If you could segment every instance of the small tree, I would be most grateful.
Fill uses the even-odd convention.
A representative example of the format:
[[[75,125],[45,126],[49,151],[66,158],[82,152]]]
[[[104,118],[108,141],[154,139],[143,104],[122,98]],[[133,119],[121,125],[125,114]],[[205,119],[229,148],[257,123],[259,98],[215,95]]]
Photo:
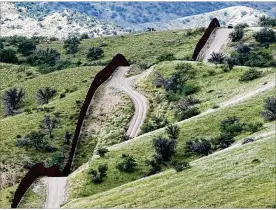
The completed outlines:
[[[97,154],[101,157],[104,157],[105,155],[109,150],[106,148],[102,147],[97,150]]]
[[[27,60],[30,64],[34,65],[43,66],[41,65],[54,66],[57,62],[59,59],[60,61],[60,53],[55,49],[51,48],[47,48],[45,49],[40,49],[36,50],[33,54],[29,56]]]
[[[212,151],[212,147],[211,140],[204,138],[199,137],[197,138],[193,138],[187,141],[185,147],[185,152],[190,153],[197,153],[199,155],[205,155],[205,156],[209,155]]]
[[[123,159],[119,162],[118,163],[116,167],[119,170],[123,172],[132,173],[135,171],[137,165],[136,161],[133,156],[127,155],[123,155],[121,158]]]
[[[3,98],[4,104],[4,111],[5,115],[13,115],[17,113],[18,113],[19,107],[20,109],[23,104],[23,99],[25,95],[25,93],[22,88],[19,89],[15,87],[12,88],[4,92]]]
[[[47,143],[45,139],[45,134],[40,131],[32,131],[31,133],[26,135],[25,138],[26,139],[28,139],[29,144],[35,148],[36,150],[40,150],[44,148]]]
[[[230,116],[225,119],[221,121],[220,127],[220,131],[225,134],[228,134],[232,136],[236,136],[237,135],[243,131],[244,124],[240,123],[240,119],[235,116]]]
[[[234,31],[229,34],[229,38],[231,38],[232,42],[236,42],[241,40],[243,38],[244,34],[244,29],[242,27],[238,27],[234,29]]]
[[[50,99],[54,97],[56,95],[57,91],[54,89],[50,87],[44,87],[46,88],[41,88],[37,91],[36,95],[37,101],[41,104],[48,104]]]
[[[17,63],[18,61],[18,57],[17,59],[16,52],[12,49],[1,49],[0,47],[0,62],[9,63]]]
[[[160,172],[162,168],[161,163],[162,165],[162,161],[161,158],[156,157],[156,155],[151,159],[153,160],[147,160],[146,163],[148,165],[151,167],[150,171],[148,175],[152,175]]]
[[[69,131],[66,131],[65,134],[64,139],[65,137],[65,144],[70,145],[70,142],[72,135]]]
[[[183,170],[191,167],[189,163],[190,162],[184,161],[175,161],[173,162],[172,162],[171,166],[172,164],[172,166],[175,170],[177,172],[183,171]]]
[[[108,168],[107,164],[103,164],[105,165],[99,165],[98,167],[98,171],[91,168],[92,169],[89,169],[88,173],[92,175],[92,182],[96,184],[98,184],[102,182],[103,182],[103,178],[107,176],[107,172]]]
[[[64,46],[63,46],[66,51],[66,53],[70,54],[74,54],[78,51],[78,47],[80,43],[80,40],[75,36],[69,36],[68,39],[67,38],[64,42]]]
[[[49,134],[50,139],[51,138],[53,137],[52,134],[53,130],[57,127],[57,119],[53,117],[52,118],[49,116],[45,116],[43,121],[42,122],[41,126],[42,128],[47,130]]]
[[[276,42],[276,32],[272,29],[266,28],[261,29],[258,33],[257,31],[253,36],[257,42],[264,43],[272,43]]]
[[[276,120],[276,98],[274,97],[268,97],[265,101],[265,106],[264,104],[265,111],[261,112],[261,115],[266,119],[264,120],[271,121]]]
[[[175,154],[176,150],[177,141],[174,139],[170,140],[160,136],[158,137],[153,139],[153,146],[155,150],[156,154],[160,156],[164,162],[169,161],[170,161],[172,156]]]
[[[36,45],[34,41],[26,39],[27,40],[22,41],[18,46],[18,47],[17,51],[25,56],[28,56],[33,53],[33,51],[37,50],[36,49]]]
[[[98,170],[100,174],[101,177],[106,177],[107,176],[107,172],[108,168],[107,164],[103,164],[105,165],[99,165]]]
[[[98,47],[91,47],[93,48],[89,48],[87,55],[87,59],[91,61],[96,60],[104,56],[104,52],[102,48]]]
[[[52,157],[49,161],[48,159],[47,166],[50,167],[55,165],[58,166],[59,169],[62,170],[63,163],[65,159],[64,153],[60,151],[58,151],[52,154]]]
[[[170,125],[166,128],[166,131],[170,139],[177,139],[179,135],[179,130],[180,132],[179,126],[175,124],[175,125],[172,124]]]
[[[217,64],[222,64],[224,60],[224,55],[222,53],[218,53],[212,52],[211,54],[211,58],[208,59],[208,63],[209,62]]]
[[[219,148],[224,149],[230,146],[235,141],[233,135],[225,133],[221,133],[220,136],[219,136],[216,138],[214,140],[217,146],[218,144]]]
[[[240,81],[249,81],[262,77],[262,72],[257,70],[253,68],[252,68],[248,70],[242,75],[241,76],[239,80]]]

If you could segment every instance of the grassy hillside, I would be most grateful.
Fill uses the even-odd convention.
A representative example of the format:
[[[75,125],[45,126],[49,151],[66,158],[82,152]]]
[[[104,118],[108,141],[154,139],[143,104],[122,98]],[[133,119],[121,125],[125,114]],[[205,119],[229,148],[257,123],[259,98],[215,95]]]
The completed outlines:
[[[146,160],[150,159],[154,152],[152,145],[152,139],[160,135],[165,136],[165,130],[163,128],[141,136],[123,144],[115,147],[103,158],[93,158],[84,168],[90,167],[95,168],[101,164],[108,163],[109,170],[108,171],[108,176],[104,182],[100,184],[92,184],[91,177],[88,173],[88,169],[82,170],[79,172],[76,171],[70,180],[69,195],[69,201],[72,199],[81,197],[90,196],[138,179],[149,171],[149,167],[145,163]],[[235,106],[221,109],[214,113],[192,120],[184,121],[179,123],[180,129],[180,133],[177,146],[177,153],[174,159],[179,160],[186,159],[184,156],[184,144],[189,138],[198,136],[211,137],[218,135],[220,122],[228,116],[236,116],[240,118],[242,122],[252,122],[261,121],[260,112],[263,108],[264,99],[268,96],[272,96],[274,91],[269,91],[267,92]],[[119,161],[122,154],[128,154],[133,155],[138,164],[137,170],[132,174],[120,172],[116,167],[117,162]],[[250,132],[244,132],[235,139],[237,140],[241,139],[250,134]],[[196,156],[189,159],[197,158]]]
[[[274,160],[275,148],[271,145],[275,145],[273,137],[255,142],[223,152],[192,162],[191,168],[181,172],[177,172],[170,170],[147,178],[132,182],[96,195],[80,199],[73,200],[62,208],[271,208],[275,207],[275,195],[274,188],[275,182],[273,178],[275,173]]]

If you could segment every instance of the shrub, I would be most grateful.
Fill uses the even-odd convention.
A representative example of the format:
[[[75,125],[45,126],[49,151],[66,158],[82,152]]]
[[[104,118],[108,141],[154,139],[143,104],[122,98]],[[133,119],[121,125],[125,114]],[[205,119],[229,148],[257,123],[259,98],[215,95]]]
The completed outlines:
[[[29,145],[33,147],[37,150],[43,150],[47,143],[45,139],[45,134],[40,131],[32,131],[32,132],[28,134],[24,137],[24,138],[30,143],[25,146],[28,146]]]
[[[153,160],[147,160],[146,163],[148,165],[151,167],[150,171],[148,175],[152,175],[160,172],[162,168],[161,163],[162,165],[162,160],[156,156],[155,156],[151,159]]]
[[[80,43],[80,40],[75,36],[69,36],[68,39],[67,38],[64,42],[64,44],[63,48],[65,49],[67,54],[74,54],[78,51],[78,47]]]
[[[171,166],[172,164],[172,166],[175,170],[177,172],[183,171],[183,170],[191,167],[189,163],[190,162],[182,161],[175,161],[173,162],[172,162]]]
[[[235,62],[233,58],[229,57],[228,57],[224,59],[223,71],[226,72],[228,72],[232,70],[234,66]]]
[[[25,95],[25,93],[23,89],[21,88],[19,89],[15,87],[13,87],[6,91],[5,91],[3,96],[4,112],[5,115],[13,115],[18,113],[19,107],[20,109],[23,105],[23,99]]]
[[[143,124],[141,128],[142,132],[145,133],[150,132],[163,127],[167,126],[169,124],[167,120],[167,119],[161,117],[155,116],[153,116],[151,120]]]
[[[116,165],[116,167],[117,169],[123,172],[132,173],[135,171],[137,164],[135,159],[133,159],[135,158],[129,155],[128,155],[120,157],[123,159]]]
[[[204,138],[199,137],[197,138],[192,138],[186,142],[185,149],[186,154],[195,153],[199,155],[205,155],[205,156],[209,155],[212,151],[212,147],[211,140]]]
[[[16,52],[12,49],[1,49],[0,47],[0,62],[9,63],[14,63],[14,64],[18,62],[18,57],[17,59]]]
[[[178,111],[178,116],[180,120],[184,120],[200,114],[199,108],[197,107],[188,107],[188,108],[179,112]]]
[[[25,40],[19,44],[18,47],[17,51],[25,56],[28,56],[33,53],[33,51],[37,50],[36,49],[36,45],[34,41],[30,40]]]
[[[228,134],[234,137],[243,131],[244,124],[240,123],[240,119],[235,116],[230,116],[225,119],[221,121],[220,127],[220,131],[224,134]]]
[[[85,39],[89,39],[90,38],[88,34],[87,33],[83,33],[80,37],[81,40]]]
[[[58,166],[59,169],[62,170],[63,163],[65,159],[65,157],[63,153],[63,152],[58,151],[52,154],[52,157],[49,161],[48,159],[47,166],[50,167],[55,165]]]
[[[219,136],[216,138],[214,140],[216,146],[219,146],[219,148],[224,149],[230,146],[235,141],[233,135],[225,133],[221,133],[220,136]]]
[[[36,95],[37,101],[41,104],[48,104],[50,99],[54,97],[56,95],[57,91],[54,89],[50,87],[43,87],[45,88],[41,88],[37,91]]]
[[[101,157],[104,157],[105,155],[109,150],[106,148],[102,147],[97,150],[97,154]]]
[[[257,42],[264,43],[272,43],[276,42],[276,34],[274,30],[272,29],[266,28],[261,29],[258,33],[257,31],[253,36]]]
[[[224,60],[224,55],[222,53],[218,53],[212,52],[211,56],[212,57],[208,59],[208,63],[209,62],[217,64],[222,64]]]
[[[261,122],[250,122],[252,123],[247,123],[245,127],[246,130],[252,133],[254,133],[258,131],[263,127],[263,123]]]
[[[162,54],[157,57],[157,61],[159,62],[166,61],[171,61],[175,59],[174,55],[171,53],[166,52]]]
[[[238,27],[233,30],[235,31],[233,31],[229,34],[229,38],[233,41],[231,42],[236,42],[241,40],[242,39],[244,35],[244,31],[243,28],[239,27]]]
[[[91,47],[93,48],[89,48],[87,55],[87,59],[91,61],[96,60],[104,56],[104,52],[102,48],[98,47]]]
[[[193,84],[187,84],[185,85],[184,85],[182,89],[182,93],[187,96],[198,92],[200,89],[199,87]]]
[[[176,69],[176,70],[181,71],[187,72],[192,69],[193,69],[192,65],[189,63],[180,63],[182,64],[177,64]]]
[[[167,162],[165,161],[170,161],[171,157],[175,154],[176,150],[176,146],[177,142],[176,139],[174,139],[170,140],[159,136],[159,137],[153,139],[153,146],[155,150],[156,154],[162,158],[162,161]]]
[[[180,132],[179,126],[175,124],[175,125],[172,124],[170,125],[166,128],[166,131],[170,139],[177,139],[179,135],[179,130]]]
[[[52,133],[53,131],[57,126],[58,121],[57,120],[56,118],[48,116],[45,116],[40,127],[48,131],[50,139],[51,138],[53,137]]]
[[[107,172],[108,168],[107,164],[103,164],[105,165],[99,165],[98,170],[100,174],[101,177],[106,177],[107,176]]]
[[[245,74],[241,75],[240,79],[238,80],[243,81],[249,81],[262,77],[262,72],[252,68],[253,69],[250,69],[243,73]]]
[[[250,57],[251,48],[249,46],[242,44],[240,44],[237,49],[237,51],[233,54],[231,56],[233,60],[234,60],[236,65],[242,65],[242,66],[246,64],[246,61],[247,63]]]
[[[268,97],[265,101],[264,109],[265,109],[261,114],[264,118],[267,121],[271,121],[276,120],[276,98],[274,97]]]
[[[200,101],[200,100],[196,98],[193,96],[189,96],[185,97],[179,100],[176,107],[179,111],[184,110],[190,107],[191,106],[195,105],[201,102]]]
[[[246,23],[240,23],[238,24],[234,27],[235,29],[240,28],[244,29],[245,28],[250,26]]]
[[[262,16],[259,18],[259,22],[260,26],[265,27],[275,27],[276,25],[276,18],[270,17]]]
[[[45,66],[49,67],[50,66],[54,66],[59,59],[60,61],[60,53],[55,49],[49,48],[45,48],[47,49],[40,49],[36,50],[33,54],[28,57],[27,61],[32,65]]]

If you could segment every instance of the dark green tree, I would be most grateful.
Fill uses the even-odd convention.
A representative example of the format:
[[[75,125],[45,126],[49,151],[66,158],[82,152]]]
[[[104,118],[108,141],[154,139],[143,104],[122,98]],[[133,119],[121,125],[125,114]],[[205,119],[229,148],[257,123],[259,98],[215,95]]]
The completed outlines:
[[[18,88],[14,87],[4,92],[3,99],[4,103],[4,111],[5,115],[13,115],[18,113],[19,108],[21,108],[23,104],[23,99],[25,95],[25,93],[23,89],[22,88]]]
[[[91,47],[93,48],[89,48],[87,55],[87,59],[91,61],[96,60],[104,56],[104,52],[102,48],[98,47]]]
[[[69,36],[68,39],[67,38],[64,42],[64,46],[63,46],[66,51],[66,53],[71,54],[75,54],[78,50],[78,49],[80,42],[79,38],[73,35],[74,36]]]
[[[25,56],[28,56],[33,53],[36,49],[36,45],[34,41],[30,40],[25,40],[21,42],[18,46],[18,47],[17,51]]]

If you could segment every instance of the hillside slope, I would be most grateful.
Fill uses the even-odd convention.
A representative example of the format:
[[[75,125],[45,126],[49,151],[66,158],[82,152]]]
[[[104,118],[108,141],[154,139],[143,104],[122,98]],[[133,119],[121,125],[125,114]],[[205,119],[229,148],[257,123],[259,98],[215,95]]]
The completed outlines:
[[[275,196],[274,188],[275,184],[274,175],[274,165],[275,143],[274,138],[266,138],[222,153],[214,154],[191,163],[191,168],[180,172],[176,172],[171,170],[146,178],[135,181],[93,196],[74,200],[62,208],[273,208],[275,204],[274,200]]]
[[[178,29],[190,28],[199,27],[207,27],[212,19],[215,17],[220,21],[221,26],[226,26],[229,24],[233,24],[235,25],[241,23],[246,23],[251,26],[256,26],[258,22],[260,17],[264,15],[267,16],[264,12],[248,7],[242,6],[234,6],[223,9],[215,11],[197,15],[190,16],[162,22],[156,22],[138,25],[135,27],[140,28],[153,27],[158,30],[162,30],[167,29],[171,30]]]
[[[26,8],[21,8],[19,12],[13,3],[9,2],[1,2],[0,6],[1,8],[1,36],[10,36],[17,35],[29,37],[35,36],[54,37],[62,39],[68,37],[69,34],[80,34],[87,33],[91,37],[95,37],[111,35],[120,34],[125,33],[117,26],[113,25],[102,22],[94,18],[68,9],[57,12],[52,12],[42,18],[36,18],[30,17],[26,15]]]

